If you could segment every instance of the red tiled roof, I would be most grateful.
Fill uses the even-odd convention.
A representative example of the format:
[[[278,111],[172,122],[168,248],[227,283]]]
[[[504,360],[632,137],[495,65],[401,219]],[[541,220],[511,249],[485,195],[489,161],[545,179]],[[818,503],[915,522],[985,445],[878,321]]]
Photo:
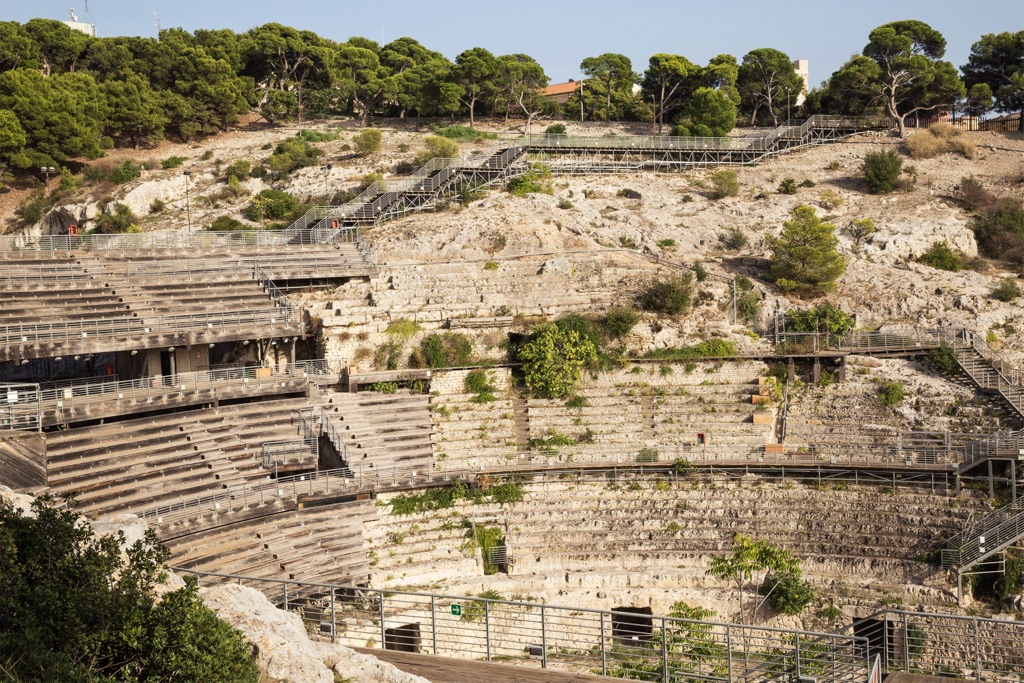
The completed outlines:
[[[543,92],[544,96],[550,96],[566,94],[572,94],[579,86],[579,82],[575,81],[570,81],[565,83],[552,84],[546,87]]]

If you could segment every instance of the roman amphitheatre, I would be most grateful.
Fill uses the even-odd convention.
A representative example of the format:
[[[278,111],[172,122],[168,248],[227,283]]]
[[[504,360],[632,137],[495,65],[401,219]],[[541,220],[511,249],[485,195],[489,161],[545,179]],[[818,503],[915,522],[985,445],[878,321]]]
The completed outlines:
[[[1016,131],[962,131],[973,152],[914,160],[914,184],[886,196],[867,192],[861,169],[865,154],[904,149],[885,118],[814,117],[786,127],[742,130],[709,146],[692,138],[651,138],[649,124],[567,124],[564,134],[523,136],[497,120],[477,120],[479,139],[462,143],[457,155],[398,175],[430,131],[412,121],[381,120],[382,148],[362,157],[350,152],[360,128],[348,119],[307,122],[302,129],[322,134],[320,161],[272,185],[295,196],[348,195],[274,231],[242,216],[251,196],[272,186],[260,178],[244,179],[244,194],[224,193],[228,165],[259,166],[298,129],[255,122],[198,142],[110,152],[109,161],[145,164],[140,178],[103,192],[75,194],[24,231],[0,236],[4,395],[0,451],[2,483],[21,494],[74,495],[74,507],[102,525],[148,525],[169,548],[176,576],[198,576],[209,600],[269,653],[276,638],[266,624],[286,624],[296,652],[339,644],[407,665],[410,654],[518,665],[524,671],[661,680],[864,680],[877,658],[885,672],[1024,681],[1024,609],[1019,586],[1000,602],[980,596],[1019,562],[1024,512],[1018,497],[1024,452],[1024,311],[989,294],[1016,273],[1005,262],[981,258],[959,188],[971,177],[995,194],[1022,197],[1024,142]],[[772,241],[799,206],[810,206],[835,226],[846,268],[833,294],[802,299],[784,293],[767,278]],[[600,351],[567,394],[547,397],[529,387],[530,360],[515,356],[547,322],[596,336]],[[713,571],[745,541],[769,543],[799,561],[798,580],[813,596],[794,612],[757,593],[764,566],[739,581]],[[141,217],[139,233],[84,234],[96,215],[116,202]],[[799,312],[826,302],[853,318],[842,332],[798,325]],[[644,309],[652,287],[685,284],[687,304],[674,312]],[[918,261],[938,241],[974,264],[952,273]],[[243,614],[253,595],[238,586],[258,589],[281,613]],[[716,175],[734,170],[739,191],[716,199]],[[245,229],[221,232],[204,229],[226,214]],[[523,177],[536,177],[529,192],[507,192]],[[189,176],[158,161],[182,156]],[[12,192],[2,206],[9,219],[21,197]],[[851,229],[866,218],[876,229],[865,236]]]

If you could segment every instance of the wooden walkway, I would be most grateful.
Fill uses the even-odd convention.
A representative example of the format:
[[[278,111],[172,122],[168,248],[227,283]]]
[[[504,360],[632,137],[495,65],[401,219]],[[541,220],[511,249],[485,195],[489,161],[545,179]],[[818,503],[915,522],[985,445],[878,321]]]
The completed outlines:
[[[514,665],[490,663],[476,660],[407,653],[379,649],[353,648],[360,652],[390,663],[405,672],[423,677],[434,683],[482,683],[488,681],[500,681],[504,683],[603,683],[618,679],[589,674],[561,672],[524,665]],[[906,681],[903,683],[924,683]]]

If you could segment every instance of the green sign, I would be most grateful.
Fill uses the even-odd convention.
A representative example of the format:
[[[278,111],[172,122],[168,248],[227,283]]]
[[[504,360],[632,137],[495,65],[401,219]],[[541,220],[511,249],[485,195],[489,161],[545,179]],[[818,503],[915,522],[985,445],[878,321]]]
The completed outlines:
[[[451,611],[451,615],[456,616],[462,616],[462,608],[460,604],[453,603],[450,607]]]

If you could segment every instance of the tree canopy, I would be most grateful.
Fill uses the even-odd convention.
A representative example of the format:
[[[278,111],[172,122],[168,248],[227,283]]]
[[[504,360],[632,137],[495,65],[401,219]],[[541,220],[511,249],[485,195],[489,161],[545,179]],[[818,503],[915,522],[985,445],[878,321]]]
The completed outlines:
[[[837,250],[838,242],[835,232],[835,226],[822,220],[812,206],[800,205],[791,211],[791,220],[784,222],[780,237],[768,239],[771,255],[771,264],[768,277],[781,289],[803,295],[814,295],[833,290],[836,280],[845,272],[846,260]]]
[[[976,86],[987,86],[990,94],[994,99],[996,108],[1002,111],[1024,113],[1024,31],[984,35],[973,45],[967,64],[961,67],[966,84],[970,87],[973,95]],[[1024,116],[1022,116],[1020,130],[1024,130]]]
[[[199,600],[195,580],[157,600],[153,588],[163,579],[168,551],[158,543],[151,529],[142,539],[128,546],[122,533],[97,538],[88,523],[74,510],[56,508],[52,499],[44,497],[34,500],[30,516],[6,501],[0,501],[0,667],[16,681],[145,681],[198,680],[230,683],[258,680],[258,669],[252,657],[252,647],[239,632],[221,620]]]

